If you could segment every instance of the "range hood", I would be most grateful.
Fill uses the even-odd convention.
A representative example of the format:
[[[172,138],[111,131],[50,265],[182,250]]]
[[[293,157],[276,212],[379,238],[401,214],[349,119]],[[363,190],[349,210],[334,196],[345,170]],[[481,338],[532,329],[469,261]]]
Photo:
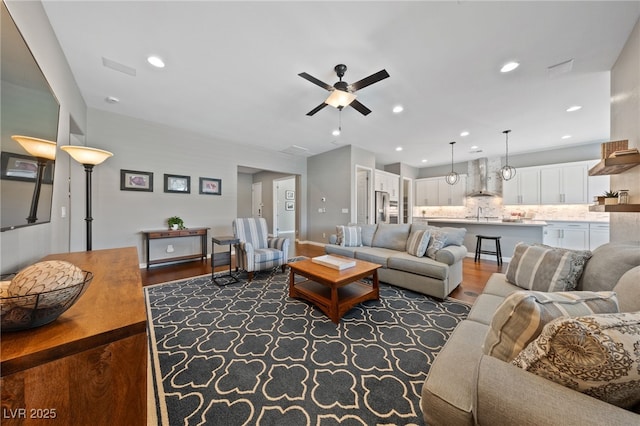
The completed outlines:
[[[468,162],[468,174],[471,178],[470,187],[472,188],[470,193],[466,195],[469,197],[487,197],[500,196],[501,188],[500,189],[496,174],[489,172],[488,158],[482,158],[474,160]]]

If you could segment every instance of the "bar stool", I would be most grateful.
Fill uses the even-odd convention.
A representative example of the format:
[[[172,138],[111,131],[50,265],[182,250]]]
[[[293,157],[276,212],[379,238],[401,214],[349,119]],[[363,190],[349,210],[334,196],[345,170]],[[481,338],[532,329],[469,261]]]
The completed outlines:
[[[497,259],[498,265],[502,265],[502,258],[500,242],[501,236],[495,236],[477,235],[477,242],[475,252],[475,257],[474,261],[480,261],[481,254],[487,254],[496,255]],[[482,250],[482,240],[491,240],[495,241],[495,251],[486,250]]]

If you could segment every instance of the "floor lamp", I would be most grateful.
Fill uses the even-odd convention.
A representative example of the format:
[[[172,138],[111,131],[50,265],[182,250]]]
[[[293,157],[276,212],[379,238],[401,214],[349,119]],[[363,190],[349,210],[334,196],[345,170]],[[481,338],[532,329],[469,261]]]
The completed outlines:
[[[91,211],[92,203],[92,175],[93,167],[100,164],[113,155],[111,152],[99,149],[80,146],[65,145],[60,148],[66,152],[76,161],[84,166],[86,178],[86,215],[85,219],[86,223],[86,251],[92,251],[92,222],[93,220]]]
[[[31,155],[37,159],[37,167],[35,185],[32,196],[29,214],[27,218],[27,223],[31,224],[37,222],[37,212],[42,183],[46,166],[49,160],[55,160],[57,142],[19,135],[14,135],[10,137],[17,142]]]

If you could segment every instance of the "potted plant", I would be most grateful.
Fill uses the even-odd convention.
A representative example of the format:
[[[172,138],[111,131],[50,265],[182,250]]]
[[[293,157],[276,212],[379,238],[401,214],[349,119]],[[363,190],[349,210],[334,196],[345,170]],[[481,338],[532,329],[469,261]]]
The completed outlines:
[[[178,230],[185,229],[184,223],[182,219],[181,218],[177,216],[172,216],[174,217],[171,217],[167,220],[169,228],[169,229]]]
[[[618,202],[618,192],[616,191],[605,191],[604,196],[604,204],[607,205],[617,204]]]

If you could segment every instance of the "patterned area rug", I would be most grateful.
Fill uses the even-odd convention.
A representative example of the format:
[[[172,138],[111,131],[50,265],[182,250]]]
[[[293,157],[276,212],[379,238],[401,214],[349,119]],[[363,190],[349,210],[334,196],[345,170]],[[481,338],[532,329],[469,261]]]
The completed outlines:
[[[210,275],[145,288],[150,336],[151,356],[159,425],[327,425],[424,424],[419,404],[421,388],[433,360],[457,324],[468,315],[469,306],[453,300],[441,301],[381,283],[380,301],[369,301],[355,307],[336,326],[317,308],[309,303],[288,297],[288,270],[284,273],[277,271],[258,274],[251,283],[241,282],[220,287],[212,283]]]

